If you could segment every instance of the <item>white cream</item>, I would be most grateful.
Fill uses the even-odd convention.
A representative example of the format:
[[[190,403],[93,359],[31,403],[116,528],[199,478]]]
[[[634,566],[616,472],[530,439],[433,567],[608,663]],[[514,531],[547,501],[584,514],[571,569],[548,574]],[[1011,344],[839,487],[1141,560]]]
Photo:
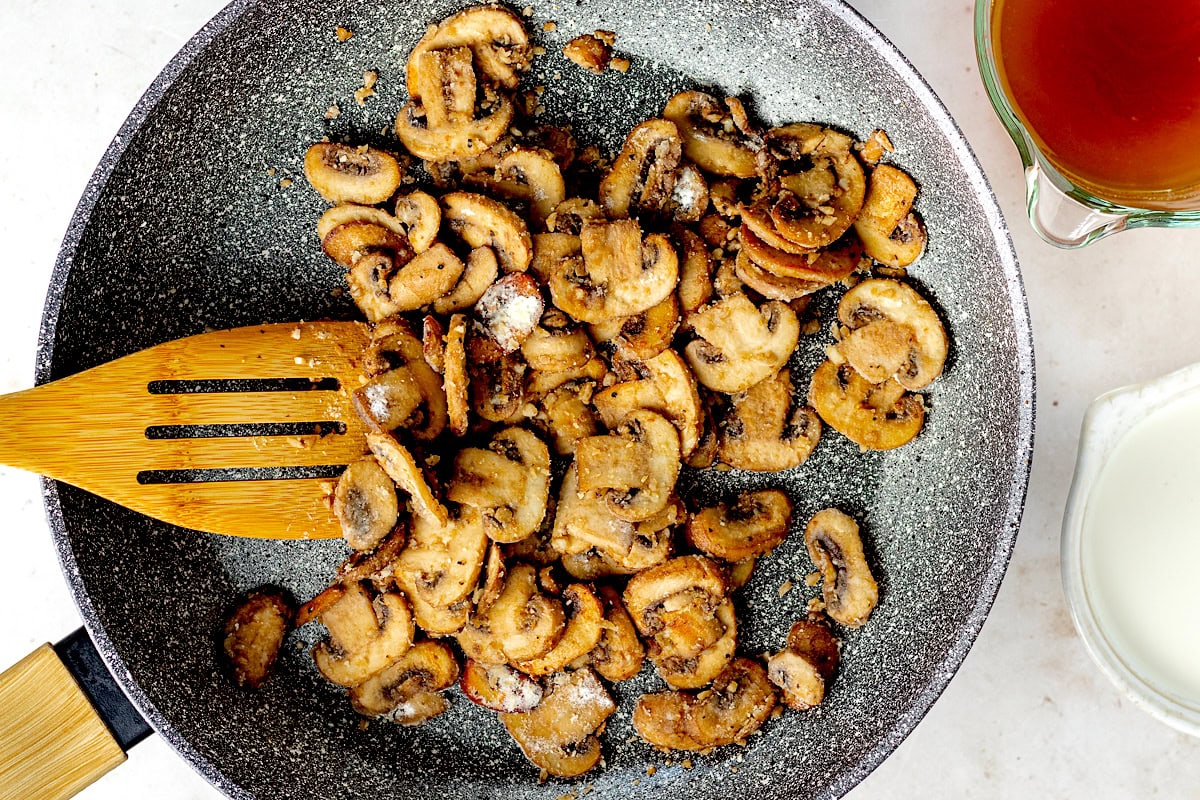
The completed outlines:
[[[1200,394],[1194,391],[1162,406],[1129,428],[1113,446],[1089,493],[1080,536],[1083,587],[1100,631],[1129,670],[1158,691],[1188,705],[1200,704]]]

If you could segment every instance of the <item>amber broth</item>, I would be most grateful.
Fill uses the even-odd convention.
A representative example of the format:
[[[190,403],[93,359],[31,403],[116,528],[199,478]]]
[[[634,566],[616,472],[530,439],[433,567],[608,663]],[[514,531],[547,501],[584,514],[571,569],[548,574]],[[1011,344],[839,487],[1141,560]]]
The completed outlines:
[[[1016,111],[1046,157],[1070,180],[1099,196],[1118,201],[1159,193],[1155,206],[1200,208],[1200,3],[1189,0],[996,0],[992,14],[993,46],[1002,84]]]

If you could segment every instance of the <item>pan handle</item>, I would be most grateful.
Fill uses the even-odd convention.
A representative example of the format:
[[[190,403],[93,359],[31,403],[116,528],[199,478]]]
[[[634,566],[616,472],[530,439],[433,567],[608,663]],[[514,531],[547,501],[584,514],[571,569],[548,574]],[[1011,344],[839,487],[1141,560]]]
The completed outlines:
[[[150,734],[151,729],[122,693],[82,628],[55,645],[45,644],[0,675],[0,800],[66,800],[126,760],[126,750]]]

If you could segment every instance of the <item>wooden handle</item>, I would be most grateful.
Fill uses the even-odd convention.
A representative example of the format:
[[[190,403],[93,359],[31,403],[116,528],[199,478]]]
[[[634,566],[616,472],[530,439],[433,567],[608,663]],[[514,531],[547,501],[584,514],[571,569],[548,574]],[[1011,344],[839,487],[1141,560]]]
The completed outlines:
[[[73,796],[125,760],[125,754],[72,676],[49,644],[45,644],[0,675],[0,800],[62,800]]]

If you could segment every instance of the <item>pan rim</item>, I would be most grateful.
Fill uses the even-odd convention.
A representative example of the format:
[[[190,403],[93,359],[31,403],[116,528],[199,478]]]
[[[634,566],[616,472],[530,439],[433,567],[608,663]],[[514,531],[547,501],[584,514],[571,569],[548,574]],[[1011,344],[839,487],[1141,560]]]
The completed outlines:
[[[1012,476],[1003,526],[996,531],[996,548],[971,611],[964,619],[940,667],[907,708],[860,759],[825,788],[818,798],[836,798],[845,795],[885,760],[914,729],[954,678],[974,643],[994,603],[1014,549],[1027,494],[1033,452],[1036,410],[1035,356],[1027,296],[1012,239],[995,194],[965,135],[930,85],[900,50],[863,16],[843,0],[788,0],[787,5],[810,3],[822,6],[870,45],[920,101],[937,130],[945,137],[976,195],[993,238],[1012,314],[1017,359],[1019,404]],[[72,216],[53,269],[39,331],[34,383],[50,381],[57,327],[66,282],[74,262],[75,253],[102,190],[130,142],[174,84],[212,42],[260,0],[233,0],[200,29],[163,68],[128,115],[94,171]],[[254,798],[193,746],[156,707],[126,667],[100,619],[84,584],[69,540],[57,482],[43,478],[42,493],[60,564],[86,629],[118,684],[159,735],[213,786],[231,798]]]

